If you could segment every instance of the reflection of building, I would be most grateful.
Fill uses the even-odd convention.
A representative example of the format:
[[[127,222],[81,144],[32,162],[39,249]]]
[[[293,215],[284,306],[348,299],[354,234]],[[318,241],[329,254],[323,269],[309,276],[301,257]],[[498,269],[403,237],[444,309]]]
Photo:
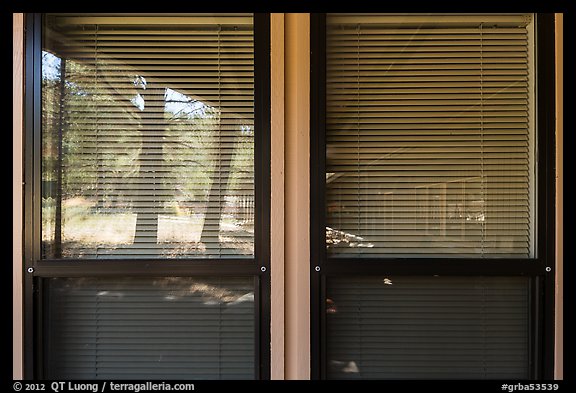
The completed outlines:
[[[416,186],[410,190],[396,184],[383,184],[383,187],[398,186],[397,190],[380,192],[364,196],[365,201],[344,200],[333,201],[328,208],[328,214],[334,228],[327,228],[327,239],[333,238],[335,233],[341,232],[337,228],[345,229],[347,238],[357,238],[372,242],[374,247],[387,247],[383,242],[391,242],[402,241],[402,234],[406,240],[413,241],[417,238],[423,241],[443,242],[441,246],[458,248],[459,244],[475,248],[470,252],[477,252],[480,248],[489,249],[498,248],[500,253],[527,255],[529,249],[526,240],[530,229],[521,225],[525,220],[517,219],[513,222],[508,222],[501,217],[503,209],[513,201],[509,197],[498,195],[490,197],[487,190],[480,177],[452,178],[445,182],[432,182]],[[343,175],[328,184],[330,188],[346,187],[346,178],[352,178],[351,184],[355,175]],[[346,220],[346,215],[359,215],[361,220]],[[328,241],[329,245],[337,246],[338,241]],[[377,233],[381,236],[378,240],[370,237]],[[365,200],[372,197],[371,204]],[[345,180],[340,186],[339,179]]]

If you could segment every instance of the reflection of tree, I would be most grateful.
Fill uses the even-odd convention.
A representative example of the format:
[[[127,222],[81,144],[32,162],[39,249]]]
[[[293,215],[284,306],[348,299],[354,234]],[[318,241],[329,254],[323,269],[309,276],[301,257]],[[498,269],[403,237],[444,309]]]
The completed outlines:
[[[57,234],[47,242],[62,246],[65,256],[86,255],[98,257],[99,250],[106,255],[136,252],[145,255],[216,254],[224,247],[237,249],[240,254],[251,253],[253,221],[243,222],[239,219],[240,200],[253,200],[253,127],[250,85],[235,76],[249,73],[243,65],[227,74],[231,59],[224,56],[224,64],[200,63],[169,63],[165,65],[136,56],[132,57],[112,50],[103,29],[86,26],[80,31],[50,30],[46,45],[55,55],[47,52],[43,64],[48,70],[51,57],[66,64],[66,75],[59,81],[59,73],[52,72],[43,78],[43,168],[43,181],[53,183],[44,191],[43,217]],[[75,234],[88,230],[92,224],[95,233],[85,240]],[[208,56],[217,51],[219,57],[222,43],[215,39],[217,47],[208,45]],[[116,242],[108,240],[119,231],[122,239]],[[180,228],[193,233],[171,236]],[[106,233],[98,237],[99,224],[106,229]],[[132,251],[123,251],[130,242]],[[59,253],[54,250],[47,251],[54,256]]]
[[[66,59],[61,59],[60,69],[59,92],[59,108],[58,123],[57,127],[58,131],[57,148],[57,164],[55,169],[56,173],[56,185],[55,190],[56,194],[55,219],[54,248],[54,258],[62,258],[62,199],[63,171],[62,166],[63,148],[63,139],[65,123],[64,124],[65,102],[65,97],[66,63]]]
[[[223,143],[221,132],[219,132],[215,139],[219,151],[221,155],[218,159],[217,165],[213,172],[212,181],[208,195],[207,202],[207,206],[205,211],[204,222],[200,238],[200,242],[207,247],[213,247],[218,246],[219,240],[220,224],[222,216],[224,200],[222,194],[222,190],[226,191],[231,169],[232,153],[222,149]],[[230,142],[234,145],[235,141]]]
[[[135,246],[151,243],[155,243],[158,238],[158,215],[164,188],[164,177],[165,173],[161,167],[164,160],[161,145],[164,138],[165,127],[164,118],[164,88],[149,85],[140,93],[144,101],[144,109],[141,114],[141,147],[138,157],[139,170],[138,177],[135,182],[136,194],[133,203],[133,211],[137,214],[134,241]],[[158,249],[154,247],[147,252],[154,252]]]

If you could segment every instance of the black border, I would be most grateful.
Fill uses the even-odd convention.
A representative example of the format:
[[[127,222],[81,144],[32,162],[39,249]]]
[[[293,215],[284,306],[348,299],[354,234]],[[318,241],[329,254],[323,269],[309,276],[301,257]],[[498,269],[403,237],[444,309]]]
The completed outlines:
[[[543,308],[540,315],[542,319],[542,362],[540,370],[544,379],[553,379],[554,375],[555,317],[555,276],[556,272],[555,245],[556,222],[555,218],[556,164],[556,128],[555,119],[556,115],[555,66],[555,17],[553,13],[537,14],[536,25],[536,71],[538,79],[537,90],[537,105],[538,147],[541,157],[538,163],[538,194],[539,212],[538,233],[545,236],[539,236],[538,257],[543,259],[543,263],[550,271],[544,273],[540,278],[543,282],[542,297]]]
[[[58,259],[42,260],[40,251],[41,171],[41,81],[42,14],[38,13],[25,14],[24,117],[25,140],[24,169],[24,269],[23,274],[24,296],[23,306],[24,326],[24,380],[43,379],[43,353],[42,310],[44,302],[42,284],[45,277],[145,276],[240,275],[254,277],[255,293],[255,379],[270,379],[270,172],[270,132],[271,128],[270,81],[270,15],[266,13],[254,13],[254,46],[255,54],[254,71],[256,76],[254,84],[255,152],[254,172],[255,180],[255,209],[257,213],[255,221],[254,257],[249,259],[231,258],[216,259],[210,258],[195,258],[173,260],[151,259],[125,259],[103,260]]]
[[[529,343],[530,363],[530,379],[552,380],[554,376],[555,235],[555,37],[554,13],[536,15],[536,49],[535,58],[537,73],[537,183],[537,249],[535,258],[489,260],[477,258],[454,258],[436,259],[414,258],[327,258],[325,247],[325,165],[326,51],[326,14],[311,14],[311,32],[310,36],[311,60],[310,174],[311,178],[310,188],[311,278],[311,379],[326,379],[326,325],[325,321],[326,277],[344,275],[376,275],[384,273],[392,275],[465,275],[472,276],[487,275],[530,276],[530,329],[532,336]]]
[[[311,327],[310,345],[311,353],[311,379],[326,378],[322,373],[325,368],[325,341],[326,335],[321,333],[321,327],[325,326],[325,291],[322,270],[325,266],[326,255],[325,244],[325,225],[326,217],[324,205],[325,197],[325,115],[326,107],[325,103],[326,89],[326,18],[325,14],[312,13],[310,17],[310,62],[310,82],[310,101],[311,105],[310,114],[310,251],[311,269],[310,273]]]
[[[257,295],[259,310],[258,314],[260,322],[256,331],[257,336],[255,341],[259,347],[257,351],[257,363],[258,365],[256,379],[270,379],[271,375],[270,350],[271,303],[270,246],[271,237],[270,233],[271,179],[271,60],[271,42],[270,14],[255,13],[254,20],[255,80],[255,192],[256,198],[254,210],[258,213],[255,222],[255,256],[256,264],[259,269],[257,275],[260,286]]]

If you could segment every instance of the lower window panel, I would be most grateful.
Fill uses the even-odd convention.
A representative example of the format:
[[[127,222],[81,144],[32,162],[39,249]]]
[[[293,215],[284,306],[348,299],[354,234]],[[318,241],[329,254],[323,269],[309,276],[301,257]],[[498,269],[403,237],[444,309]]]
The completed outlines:
[[[45,378],[51,379],[253,379],[255,375],[255,326],[254,277],[175,277],[147,278],[47,278],[45,309]]]
[[[326,332],[326,376],[330,379],[471,379],[529,378],[529,279],[524,277],[424,277],[390,276],[352,277],[327,277]]]

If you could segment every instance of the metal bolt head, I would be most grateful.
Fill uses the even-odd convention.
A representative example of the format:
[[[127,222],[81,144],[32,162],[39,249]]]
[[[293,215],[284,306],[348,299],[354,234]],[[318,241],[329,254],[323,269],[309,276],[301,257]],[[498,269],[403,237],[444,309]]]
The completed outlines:
[[[259,269],[263,272],[265,272],[267,270],[265,266],[263,266]]]
[[[314,270],[317,272],[319,272],[321,270],[320,266],[315,266]]]
[[[34,268],[33,267],[29,267],[27,270],[28,273],[33,273],[34,272]]]
[[[551,266],[550,268],[549,266],[545,268],[546,273],[547,272],[551,272],[552,268],[551,270]]]

